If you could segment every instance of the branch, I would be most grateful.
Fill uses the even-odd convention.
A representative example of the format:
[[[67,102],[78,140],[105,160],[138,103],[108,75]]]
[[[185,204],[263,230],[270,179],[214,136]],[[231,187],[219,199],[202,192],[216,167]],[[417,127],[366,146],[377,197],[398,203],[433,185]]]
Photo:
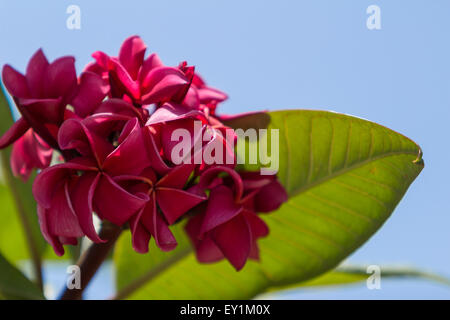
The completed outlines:
[[[81,289],[70,289],[66,288],[60,299],[63,300],[81,300],[83,292],[101,265],[107,257],[111,249],[112,249],[122,230],[121,228],[108,222],[103,222],[99,235],[101,239],[106,240],[106,243],[93,243],[82,255],[77,263],[80,268],[81,285]]]

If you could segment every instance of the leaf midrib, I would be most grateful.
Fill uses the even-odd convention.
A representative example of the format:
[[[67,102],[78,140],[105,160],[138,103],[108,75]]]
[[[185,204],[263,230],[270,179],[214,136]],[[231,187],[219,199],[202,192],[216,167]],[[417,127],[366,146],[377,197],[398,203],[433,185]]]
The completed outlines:
[[[349,172],[359,168],[369,163],[383,159],[391,156],[402,155],[410,155],[417,156],[417,159],[411,162],[413,162],[419,159],[420,152],[420,148],[418,152],[407,151],[405,150],[388,152],[375,157],[371,157],[365,160],[349,166],[345,166],[341,169],[337,170],[331,174],[327,175],[322,178],[318,179],[312,183],[307,183],[303,186],[290,192],[289,193],[290,197],[296,196],[313,188],[323,183],[333,179],[341,175],[343,175]],[[290,175],[291,166],[288,166],[287,169],[288,174]]]

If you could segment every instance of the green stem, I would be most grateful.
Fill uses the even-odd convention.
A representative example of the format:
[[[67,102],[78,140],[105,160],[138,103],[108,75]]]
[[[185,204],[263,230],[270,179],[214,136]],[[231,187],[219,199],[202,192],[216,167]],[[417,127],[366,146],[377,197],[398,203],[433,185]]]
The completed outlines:
[[[23,229],[27,245],[31,258],[36,282],[41,291],[43,290],[43,282],[41,264],[41,259],[39,251],[36,243],[33,238],[33,231],[27,216],[26,211],[21,200],[19,192],[16,187],[15,177],[14,177],[8,164],[9,160],[8,153],[5,151],[0,151],[0,159],[5,179],[10,189],[13,196],[20,222]]]

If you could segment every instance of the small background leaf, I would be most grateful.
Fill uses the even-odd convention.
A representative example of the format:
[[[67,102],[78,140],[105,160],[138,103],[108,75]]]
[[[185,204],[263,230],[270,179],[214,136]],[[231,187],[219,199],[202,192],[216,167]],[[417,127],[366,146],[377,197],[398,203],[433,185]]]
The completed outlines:
[[[5,202],[5,206],[2,210],[2,215],[10,217],[9,223],[3,223],[0,227],[0,233],[4,236],[11,236],[6,240],[7,244],[0,245],[0,248],[4,249],[6,255],[12,258],[13,263],[17,263],[17,259],[23,259],[22,239],[25,239],[27,256],[32,261],[33,265],[34,276],[40,285],[42,281],[41,276],[41,258],[47,245],[44,239],[41,235],[36,211],[36,204],[31,189],[34,176],[25,183],[19,179],[14,177],[10,168],[9,162],[11,151],[11,146],[0,151],[0,161],[2,173],[2,185],[7,187],[8,192],[5,192],[3,186],[3,195]],[[8,130],[13,123],[11,112],[5,95],[3,87],[1,87],[0,94],[0,133],[2,134]],[[15,217],[11,216],[14,211]],[[6,220],[4,216],[3,221]],[[14,204],[12,207],[11,202]]]
[[[263,298],[273,293],[288,290],[306,290],[314,288],[347,285],[355,284],[361,282],[365,282],[371,274],[367,274],[367,266],[351,265],[339,266],[334,270],[307,281],[289,285],[284,287],[277,287],[269,289],[267,293],[258,298]],[[384,279],[416,278],[435,282],[450,287],[450,279],[443,277],[439,275],[411,267],[381,266],[381,278]]]
[[[6,260],[2,254],[0,254],[0,296],[4,299],[45,299],[41,292],[36,285],[26,278],[22,273]]]

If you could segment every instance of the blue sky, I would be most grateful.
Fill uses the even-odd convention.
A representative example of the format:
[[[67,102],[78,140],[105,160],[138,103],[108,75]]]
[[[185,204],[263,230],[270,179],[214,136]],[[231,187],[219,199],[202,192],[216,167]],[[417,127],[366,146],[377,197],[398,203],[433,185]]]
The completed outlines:
[[[450,276],[449,189],[448,185],[450,150],[448,146],[450,111],[450,21],[448,17],[450,2],[445,0],[356,1],[352,0],[203,1],[143,1],[131,0],[116,2],[103,0],[89,1],[12,1],[0,0],[0,64],[9,63],[23,71],[29,58],[41,46],[50,59],[69,54],[76,56],[78,71],[91,60],[90,55],[94,50],[102,50],[115,55],[123,39],[132,34],[140,34],[151,50],[157,52],[166,64],[174,64],[186,60],[195,65],[210,84],[226,91],[231,97],[221,111],[232,113],[263,109],[305,108],[330,110],[355,115],[383,124],[412,138],[423,148],[426,167],[383,228],[367,243],[349,258],[348,262],[384,264],[400,263],[413,265]],[[374,294],[361,285],[343,289],[303,293],[289,293],[288,298],[450,298],[450,289],[421,281],[402,281],[389,282]],[[373,3],[381,8],[381,30],[368,30],[366,26],[366,8]],[[81,30],[66,29],[67,8],[71,3],[81,7]]]

